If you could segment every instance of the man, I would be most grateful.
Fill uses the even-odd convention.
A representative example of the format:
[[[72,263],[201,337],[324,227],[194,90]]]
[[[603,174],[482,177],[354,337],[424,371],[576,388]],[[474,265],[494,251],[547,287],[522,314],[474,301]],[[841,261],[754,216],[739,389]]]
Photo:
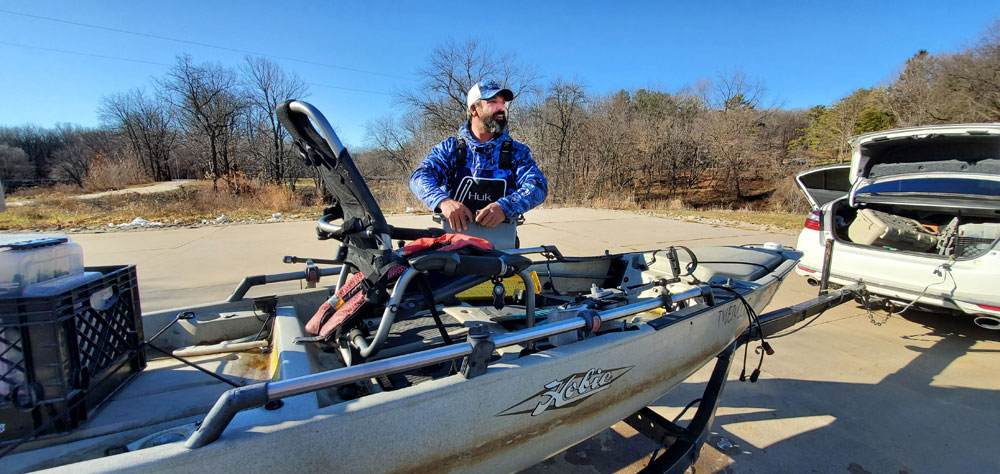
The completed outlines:
[[[435,146],[410,177],[410,189],[429,209],[443,213],[453,231],[464,232],[472,222],[490,229],[509,219],[513,221],[519,215],[542,203],[547,195],[547,181],[532,158],[528,147],[511,139],[506,130],[507,120],[507,105],[513,98],[513,93],[492,81],[480,81],[467,94],[467,122],[458,130],[458,137],[451,137]]]

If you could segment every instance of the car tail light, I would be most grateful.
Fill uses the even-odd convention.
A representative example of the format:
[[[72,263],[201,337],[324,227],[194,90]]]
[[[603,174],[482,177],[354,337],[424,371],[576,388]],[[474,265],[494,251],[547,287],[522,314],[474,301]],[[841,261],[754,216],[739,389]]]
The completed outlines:
[[[822,219],[823,215],[821,210],[813,210],[808,214],[806,219],[804,223],[804,227],[808,229],[815,230],[822,230]]]
[[[976,305],[980,307],[980,308],[993,311],[1000,311],[1000,307],[991,305],[979,304]]]

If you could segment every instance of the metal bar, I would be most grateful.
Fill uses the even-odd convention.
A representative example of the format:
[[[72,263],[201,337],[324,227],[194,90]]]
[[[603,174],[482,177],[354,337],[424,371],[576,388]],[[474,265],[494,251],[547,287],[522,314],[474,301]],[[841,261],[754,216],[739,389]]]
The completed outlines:
[[[221,396],[215,406],[228,408],[218,410],[218,415],[212,416],[217,411],[210,412],[198,430],[185,445],[190,448],[203,446],[216,440],[231,420],[236,411],[263,406],[264,402],[316,391],[322,389],[382,375],[403,371],[466,356],[472,353],[472,346],[466,342],[453,345],[366,363],[359,366],[348,367],[279,381],[262,383],[230,390]],[[543,325],[500,336],[494,339],[496,349],[585,327],[583,318],[577,317],[556,323]],[[674,301],[702,296],[705,290],[700,287],[672,296],[667,295],[600,312],[602,322],[662,307]],[[247,398],[239,395],[249,390],[266,392],[266,397],[255,397],[253,402],[246,402]],[[234,408],[236,399],[241,400],[238,408]]]
[[[854,293],[863,289],[863,285],[855,284],[831,291],[812,299],[790,306],[779,309],[757,316],[765,337],[769,337],[794,325],[809,317],[816,315],[830,308],[854,299]],[[742,343],[756,337],[755,327],[751,327],[740,336],[737,343]]]
[[[420,272],[412,268],[407,268],[397,281],[395,285],[391,296],[384,309],[381,321],[375,336],[371,344],[368,344],[364,335],[358,334],[353,340],[354,344],[359,348],[360,354],[364,357],[369,357],[377,353],[388,337],[392,325],[399,307],[399,304],[407,287],[414,277],[420,273]]]
[[[297,272],[293,272],[280,274],[264,275],[265,283],[274,283],[278,282],[300,280],[305,278],[305,272],[301,271]],[[320,273],[320,276],[325,276],[338,275],[341,271],[342,267],[329,267],[319,269]]]
[[[233,293],[227,298],[226,302],[236,302],[242,300],[251,287],[272,283],[305,279],[307,275],[302,271],[278,274],[250,276],[244,278]],[[327,276],[336,275],[341,273],[342,267],[319,268],[320,276]]]
[[[304,257],[290,256],[284,256],[283,262],[287,264],[298,263],[307,263],[311,260],[314,264],[331,265],[339,265],[344,262],[333,259],[303,258]]]
[[[288,106],[291,111],[305,114],[316,126],[317,130],[327,143],[335,154],[335,158],[339,158],[341,154],[345,149],[334,130],[323,114],[310,104],[302,101],[292,101]]]
[[[536,253],[541,253],[545,251],[545,247],[529,247],[531,248],[509,249],[504,250],[504,253],[516,255],[522,255]]]
[[[577,273],[570,273],[568,272],[564,273],[544,271],[538,271],[536,270],[539,276],[544,276],[554,278],[575,279],[603,280],[607,279],[607,274],[602,274],[584,275]]]
[[[518,255],[523,255],[536,253],[540,254],[545,253],[550,253],[556,257],[556,260],[563,260],[564,257],[556,246],[539,246],[539,247],[535,247],[516,249],[507,249],[503,250],[504,253]]]
[[[526,270],[522,270],[518,274],[525,286],[526,291],[524,291],[525,299],[525,304],[526,324],[528,328],[533,328],[536,322],[535,305],[535,293],[533,290],[533,285],[530,273]],[[535,351],[535,344],[533,340],[527,343],[527,347],[528,351]]]
[[[269,399],[276,399],[377,376],[441,362],[468,355],[472,349],[470,344],[465,342],[454,345],[367,363],[360,366],[338,369],[326,372],[270,383],[268,393]],[[546,324],[494,337],[495,348],[501,348],[585,327],[585,321],[578,317],[556,323]],[[652,299],[604,311],[599,313],[603,322],[654,309],[664,305],[664,300],[657,298]],[[700,296],[701,289],[688,291],[676,296],[672,301]]]
[[[172,353],[158,347],[146,340],[143,344],[163,354],[187,365],[231,386],[238,388],[242,387],[242,386],[213,372],[208,370],[182,358],[174,355]]]
[[[324,388],[420,367],[458,358],[468,355],[471,351],[471,347],[467,342],[403,356],[369,362],[364,364],[290,379],[267,383],[267,400],[274,400],[311,392]]]
[[[665,453],[651,462],[641,473],[659,473],[682,474],[697,460],[702,446],[714,421],[715,414],[719,405],[728,377],[731,366],[732,356],[737,346],[735,342],[727,347],[719,356],[696,413],[687,427],[683,429],[684,433],[668,446]]]
[[[826,239],[824,250],[824,255],[818,294],[822,295],[827,292],[832,264],[832,252],[834,243],[834,239]]]

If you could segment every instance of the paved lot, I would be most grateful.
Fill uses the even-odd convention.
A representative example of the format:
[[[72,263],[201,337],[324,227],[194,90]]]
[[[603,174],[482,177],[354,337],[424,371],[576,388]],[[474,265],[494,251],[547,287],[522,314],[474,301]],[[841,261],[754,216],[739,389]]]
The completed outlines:
[[[847,303],[829,311],[797,332],[772,341],[776,355],[765,360],[759,383],[739,383],[740,362],[735,363],[709,441],[703,449],[694,472],[771,473],[832,472],[871,473],[1000,472],[1000,454],[994,446],[1000,435],[1000,383],[995,365],[1000,359],[1000,334],[975,327],[967,319],[917,312],[892,317],[884,326],[873,326],[863,308]],[[86,265],[137,263],[144,311],[225,298],[244,275],[295,271],[302,267],[281,264],[281,255],[330,257],[336,245],[315,240],[313,223],[297,222],[193,229],[73,235],[84,247]],[[567,256],[680,245],[699,246],[774,241],[794,245],[794,235],[681,222],[625,212],[574,209],[532,210],[520,232],[523,246],[555,243]],[[644,467],[655,445],[621,423],[532,468],[527,472],[634,472]],[[652,406],[663,415],[673,419],[690,400],[698,397],[712,367],[707,367]],[[775,297],[774,308],[812,298],[817,291],[793,274]],[[428,216],[390,216],[392,224],[419,228],[432,225]]]

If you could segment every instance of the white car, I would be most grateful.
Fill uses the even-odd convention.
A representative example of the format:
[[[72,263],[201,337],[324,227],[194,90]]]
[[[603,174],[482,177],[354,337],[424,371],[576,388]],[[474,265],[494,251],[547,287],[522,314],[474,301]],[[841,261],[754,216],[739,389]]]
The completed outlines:
[[[944,309],[971,315],[978,326],[1000,330],[1000,130],[1000,123],[925,126],[876,132],[850,138],[852,157],[850,165],[833,165],[806,171],[795,177],[813,207],[798,238],[797,247],[804,254],[796,271],[814,283],[820,281],[826,240],[833,239],[830,282],[841,285],[862,281],[877,302],[896,310],[907,306],[938,311]]]

